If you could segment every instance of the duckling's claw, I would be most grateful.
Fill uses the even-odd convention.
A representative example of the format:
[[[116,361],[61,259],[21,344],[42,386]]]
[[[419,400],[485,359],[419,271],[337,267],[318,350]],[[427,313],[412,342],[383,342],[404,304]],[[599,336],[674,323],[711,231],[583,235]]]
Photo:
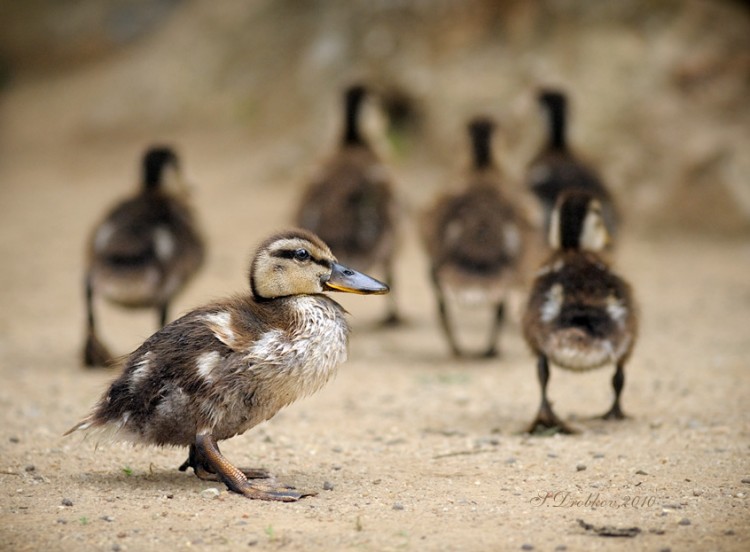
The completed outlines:
[[[622,411],[620,407],[619,402],[615,402],[609,411],[602,415],[602,419],[607,420],[622,420],[626,418],[626,415]]]
[[[108,367],[113,364],[114,358],[93,332],[90,332],[85,343],[83,353],[83,359],[85,367]]]
[[[571,427],[561,420],[552,410],[549,402],[543,402],[535,419],[529,426],[526,432],[533,435],[553,435],[557,433],[566,434],[570,435],[579,433],[577,430]]]
[[[252,499],[273,501],[290,502],[294,502],[309,496],[315,496],[317,492],[310,492],[298,491],[292,487],[252,484],[248,482],[240,491],[244,496]]]
[[[229,490],[253,499],[292,502],[317,493],[297,491],[290,487],[268,484],[250,483],[245,473],[231,464],[221,453],[215,440],[211,435],[201,434],[196,436],[195,444],[191,446],[189,459],[179,468],[183,471],[192,466],[197,476],[202,478],[210,474],[226,484]],[[248,470],[254,475],[258,474],[261,470]]]

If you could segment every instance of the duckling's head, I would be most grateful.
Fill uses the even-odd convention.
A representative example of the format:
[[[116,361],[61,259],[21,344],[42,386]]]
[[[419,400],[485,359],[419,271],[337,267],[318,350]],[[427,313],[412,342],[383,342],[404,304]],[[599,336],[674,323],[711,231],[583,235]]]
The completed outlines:
[[[148,149],[144,155],[143,160],[143,187],[147,190],[155,190],[160,188],[164,184],[177,179],[180,169],[178,156],[171,147],[161,146],[155,146]]]
[[[560,250],[582,249],[596,252],[602,250],[608,245],[610,237],[603,219],[601,202],[588,193],[580,191],[571,191],[561,195],[553,212],[550,220],[549,243],[552,248]]]
[[[292,229],[270,237],[259,246],[250,268],[250,284],[254,295],[259,301],[294,295],[317,294],[326,291],[338,291],[362,294],[383,294],[389,291],[388,286],[366,275],[339,264],[327,245],[313,233],[299,229]]]

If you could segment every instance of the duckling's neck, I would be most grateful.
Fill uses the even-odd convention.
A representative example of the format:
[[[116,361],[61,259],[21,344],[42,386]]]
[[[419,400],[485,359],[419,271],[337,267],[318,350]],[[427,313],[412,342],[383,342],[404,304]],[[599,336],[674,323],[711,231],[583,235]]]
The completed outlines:
[[[484,124],[482,125],[474,125],[470,128],[473,156],[473,164],[475,169],[480,170],[492,167],[494,164],[491,147],[491,139],[492,129],[490,125]]]
[[[342,143],[346,146],[355,145],[364,145],[365,141],[361,134],[359,126],[359,114],[361,110],[362,101],[364,97],[364,92],[358,91],[351,91],[346,95],[345,104],[345,110],[344,131],[342,139]]]
[[[567,150],[566,129],[566,108],[563,102],[551,102],[546,105],[548,117],[549,133],[549,137],[548,148],[555,150]]]

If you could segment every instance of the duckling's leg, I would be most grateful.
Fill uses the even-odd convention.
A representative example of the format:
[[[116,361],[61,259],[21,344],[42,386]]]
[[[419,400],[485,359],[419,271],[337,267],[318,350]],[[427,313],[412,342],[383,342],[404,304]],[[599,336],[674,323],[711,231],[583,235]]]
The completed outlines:
[[[208,481],[221,481],[215,472],[211,471],[211,466],[200,462],[196,453],[195,445],[190,445],[188,458],[179,468],[180,471],[185,471],[189,468],[193,468],[195,475],[200,479]],[[270,477],[269,471],[263,469],[243,468],[237,468],[249,479],[262,479]],[[219,450],[218,443],[215,447]]]
[[[400,325],[403,321],[398,312],[396,297],[394,293],[394,287],[393,264],[392,259],[387,259],[384,264],[384,273],[385,281],[391,289],[387,299],[388,303],[388,311],[385,319],[383,321],[381,325],[391,327]]]
[[[95,329],[95,321],[93,309],[93,286],[90,273],[86,275],[85,288],[87,315],[87,334],[83,352],[83,357],[84,365],[88,367],[102,367],[110,365],[113,361],[113,357],[108,350],[97,337]]]
[[[561,433],[572,434],[577,433],[555,415],[547,396],[547,386],[549,379],[549,367],[547,357],[540,353],[538,360],[537,368],[542,397],[538,413],[535,419],[529,427],[527,433],[540,433],[550,429],[554,429]]]
[[[296,491],[287,487],[255,484],[251,484],[243,473],[229,462],[220,452],[214,438],[210,435],[200,435],[196,435],[194,454],[196,463],[202,466],[208,471],[216,474],[221,481],[232,491],[254,499],[290,502],[315,494]]]
[[[452,326],[450,324],[445,298],[435,269],[432,269],[432,278],[438,304],[438,309],[440,318],[441,326],[451,349],[452,354],[456,357],[462,356],[462,353],[453,334]]]
[[[624,384],[624,363],[618,362],[615,373],[612,379],[612,383],[615,393],[614,401],[609,411],[603,415],[603,419],[611,420],[609,419],[621,420],[626,417],[621,409],[620,402],[620,397]]]
[[[165,302],[164,304],[159,307],[159,312],[160,328],[162,328],[166,325],[168,317],[168,302]]]
[[[488,347],[483,356],[487,358],[492,358],[498,356],[498,350],[497,346],[498,336],[504,321],[505,310],[503,301],[496,308],[492,329],[490,335],[490,339]]]

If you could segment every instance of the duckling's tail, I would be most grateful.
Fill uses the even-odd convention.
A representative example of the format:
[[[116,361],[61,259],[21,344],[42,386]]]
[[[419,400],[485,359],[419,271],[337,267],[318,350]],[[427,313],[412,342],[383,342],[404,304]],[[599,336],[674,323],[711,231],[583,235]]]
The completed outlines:
[[[90,415],[80,421],[74,426],[66,431],[62,436],[66,436],[76,431],[85,431],[89,429],[95,425],[95,420],[93,415]]]

